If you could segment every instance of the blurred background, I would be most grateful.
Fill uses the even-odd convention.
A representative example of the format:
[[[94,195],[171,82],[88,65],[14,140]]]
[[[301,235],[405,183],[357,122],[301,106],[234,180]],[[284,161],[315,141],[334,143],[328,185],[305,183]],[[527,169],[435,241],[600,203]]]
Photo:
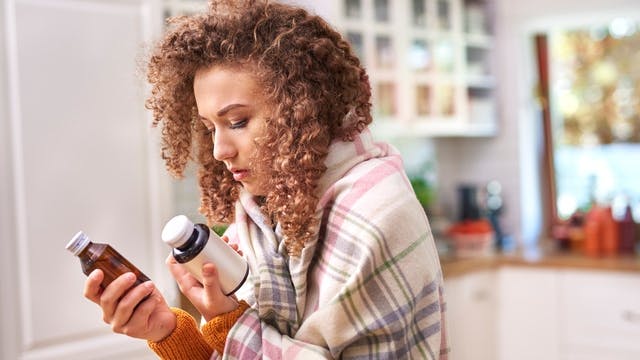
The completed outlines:
[[[452,359],[640,359],[640,241],[640,3],[636,0],[540,0],[533,2],[502,0],[287,0],[304,6],[336,26],[353,46],[370,74],[374,109],[373,135],[394,145],[402,152],[411,182],[429,218],[443,265]],[[0,359],[152,359],[145,343],[110,333],[97,308],[82,297],[83,275],[78,261],[63,248],[79,229],[96,242],[109,242],[154,280],[173,305],[184,304],[163,264],[169,249],[160,240],[160,229],[170,217],[181,212],[198,220],[198,191],[191,168],[183,181],[170,179],[159,156],[158,135],[143,104],[147,93],[143,65],[148,46],[162,34],[167,17],[201,11],[207,1],[185,0],[3,0],[0,9],[0,250]]]

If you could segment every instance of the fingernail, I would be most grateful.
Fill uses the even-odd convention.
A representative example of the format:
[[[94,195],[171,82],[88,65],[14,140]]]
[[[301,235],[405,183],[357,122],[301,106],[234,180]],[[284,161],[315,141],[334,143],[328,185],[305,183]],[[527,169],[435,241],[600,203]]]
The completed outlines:
[[[143,284],[147,289],[152,290],[154,287],[154,283],[152,281],[148,281]]]
[[[215,267],[214,267],[211,265],[205,265],[203,268],[203,275],[210,276],[214,274],[215,274]]]

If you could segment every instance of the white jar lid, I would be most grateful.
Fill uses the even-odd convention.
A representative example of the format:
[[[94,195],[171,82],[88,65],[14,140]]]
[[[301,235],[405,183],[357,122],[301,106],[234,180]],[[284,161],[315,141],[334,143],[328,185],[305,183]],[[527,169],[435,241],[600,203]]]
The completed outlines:
[[[191,235],[194,229],[194,224],[184,215],[177,215],[167,222],[163,229],[161,234],[162,240],[173,248],[177,248],[185,244]]]

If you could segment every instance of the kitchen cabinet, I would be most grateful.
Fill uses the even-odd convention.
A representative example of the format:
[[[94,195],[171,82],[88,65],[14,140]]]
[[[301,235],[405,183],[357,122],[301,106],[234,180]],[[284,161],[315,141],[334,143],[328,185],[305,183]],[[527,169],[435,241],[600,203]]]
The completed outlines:
[[[402,1],[380,0],[332,0],[330,9],[326,11],[326,17],[341,30],[343,34],[353,46],[368,71],[372,88],[374,122],[373,131],[384,136],[481,136],[492,135],[496,129],[492,52],[493,42],[491,18],[491,2],[483,0],[408,0]]]
[[[491,271],[484,271],[457,277],[445,279],[445,294],[447,301],[447,309],[448,331],[451,347],[450,359],[455,360],[473,359],[478,360],[496,360],[496,312],[495,273]]]
[[[490,136],[496,132],[495,85],[493,66],[492,0],[329,0],[321,2],[309,0],[287,1],[297,3],[322,16],[338,29],[351,44],[367,70],[371,84],[374,122],[372,128],[375,133],[383,137],[414,136]],[[166,14],[190,13],[206,8],[206,1],[164,0]]]
[[[560,326],[560,337],[562,339],[561,360],[585,360],[608,359],[623,360],[640,359],[640,299],[640,275],[623,273],[603,273],[588,271],[564,271],[559,275],[560,287],[560,306],[562,310],[563,320]]]
[[[164,16],[167,17],[176,15],[187,14],[205,11],[207,8],[207,0],[162,0],[162,5],[164,9]]]
[[[498,322],[499,359],[537,360],[541,359],[550,360],[558,359],[559,341],[558,328],[562,311],[559,307],[558,298],[559,289],[557,271],[553,269],[537,269],[513,267],[503,267],[498,270],[497,290]]]
[[[445,276],[445,294],[447,301],[449,333],[451,341],[451,358],[456,360],[479,359],[498,359],[593,360],[600,359],[623,360],[640,359],[640,272],[581,270],[567,268],[505,265],[494,269],[483,270],[449,278]]]

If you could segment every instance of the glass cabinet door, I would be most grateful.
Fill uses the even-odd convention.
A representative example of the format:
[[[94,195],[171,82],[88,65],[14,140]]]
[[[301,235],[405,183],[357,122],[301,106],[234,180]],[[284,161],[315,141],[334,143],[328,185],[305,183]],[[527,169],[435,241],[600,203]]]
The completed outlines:
[[[452,134],[460,134],[470,123],[477,136],[491,135],[494,131],[494,98],[491,62],[492,48],[488,6],[493,0],[332,0],[341,7],[340,13],[343,18],[343,32],[368,71],[372,88],[372,100],[375,116],[383,118],[391,130],[411,133],[413,124],[425,135],[433,128],[443,134],[450,130]]]
[[[426,0],[412,0],[412,25],[419,28],[427,28],[427,8]]]
[[[395,65],[395,55],[394,51],[393,40],[390,36],[386,35],[378,35],[375,39],[375,54],[376,56],[375,61],[376,67],[381,68],[393,68]]]
[[[451,30],[452,26],[451,17],[451,0],[437,0],[436,6],[437,18],[437,28],[440,30]]]
[[[347,40],[352,46],[356,54],[361,61],[364,61],[364,54],[365,56],[364,47],[364,40],[362,32],[349,31],[346,35]]]
[[[424,72],[428,71],[432,69],[433,63],[433,56],[428,41],[425,39],[414,39],[411,45],[408,56],[409,68],[416,72]]]
[[[396,91],[396,87],[394,83],[389,81],[383,81],[385,82],[380,82],[375,86],[374,101],[374,110],[376,114],[382,117],[389,117],[397,115]]]
[[[345,18],[350,19],[360,19],[362,16],[362,4],[360,0],[345,0],[344,7],[344,14]]]
[[[389,0],[375,0],[374,3],[374,14],[375,14],[374,18],[376,22],[389,22],[390,20],[390,7]]]

